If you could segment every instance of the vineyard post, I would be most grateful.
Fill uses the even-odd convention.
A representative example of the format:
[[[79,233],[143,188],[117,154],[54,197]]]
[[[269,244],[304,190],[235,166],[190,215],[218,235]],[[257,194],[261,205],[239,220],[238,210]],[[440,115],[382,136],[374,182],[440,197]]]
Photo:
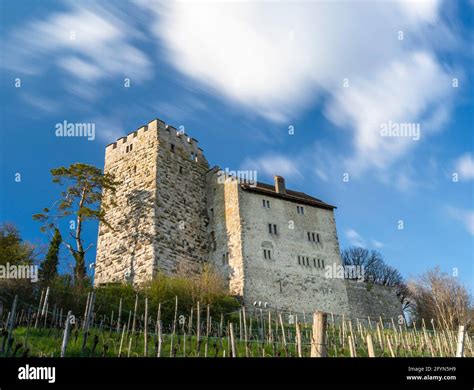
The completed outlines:
[[[372,337],[370,333],[367,333],[367,340],[368,356],[371,357],[375,357],[374,350],[373,346]]]
[[[460,325],[458,331],[457,342],[456,357],[463,357],[464,355],[464,348],[465,330],[465,326]]]
[[[65,355],[69,338],[71,321],[72,323],[73,319],[72,312],[70,309],[67,314],[65,324],[65,328],[62,343],[60,357],[65,357]]]
[[[245,349],[246,357],[249,357],[248,344],[247,326],[246,321],[246,316],[245,307],[242,307],[242,317],[244,329],[244,337]]]
[[[147,357],[148,355],[148,310],[148,299],[149,298],[145,297],[145,306],[144,325],[144,356]]]
[[[6,351],[5,356],[8,356],[11,346],[11,340],[14,327],[15,317],[16,308],[17,308],[18,297],[19,296],[15,295],[12,307],[10,318],[8,325],[7,347]]]
[[[120,298],[119,305],[118,315],[117,324],[117,329],[116,327],[117,333],[120,331],[121,320],[122,304],[122,298]]]
[[[231,357],[237,357],[236,350],[234,334],[233,328],[233,324],[231,321],[230,326],[230,330],[231,348]]]
[[[136,298],[135,300],[133,316],[132,329],[132,335],[133,335],[135,331],[136,319],[137,310],[138,302],[138,294],[136,294]]]
[[[327,314],[322,312],[315,312],[313,315],[313,326],[311,342],[311,357],[327,357],[326,336],[326,332]]]
[[[42,289],[40,300],[38,306],[38,310],[36,316],[34,328],[36,329],[38,325],[40,314],[42,303],[44,296],[44,289]]]

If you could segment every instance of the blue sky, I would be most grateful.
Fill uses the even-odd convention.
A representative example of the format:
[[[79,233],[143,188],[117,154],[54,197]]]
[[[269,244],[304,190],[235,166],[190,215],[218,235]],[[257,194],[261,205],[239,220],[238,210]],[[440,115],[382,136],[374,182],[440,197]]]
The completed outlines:
[[[462,281],[474,288],[474,225],[473,182],[474,178],[473,125],[473,2],[430,1],[416,2],[270,2],[225,3],[93,2],[22,1],[1,3],[1,123],[1,185],[0,220],[16,223],[25,239],[38,244],[45,241],[31,215],[52,204],[59,192],[50,179],[49,169],[81,161],[103,167],[105,145],[157,117],[197,138],[211,165],[232,169],[256,169],[259,180],[270,182],[275,173],[286,177],[288,187],[309,193],[337,206],[336,219],[341,246],[360,245],[379,250],[388,263],[398,268],[407,279],[438,265],[449,274],[456,268]],[[55,137],[55,124],[65,121],[95,123],[96,139]],[[382,136],[381,127],[388,124],[418,126],[420,137]],[[87,242],[96,241],[97,225],[88,224],[85,237]],[[87,260],[93,263],[95,254],[90,251]],[[21,173],[21,182],[15,181],[16,174]]]

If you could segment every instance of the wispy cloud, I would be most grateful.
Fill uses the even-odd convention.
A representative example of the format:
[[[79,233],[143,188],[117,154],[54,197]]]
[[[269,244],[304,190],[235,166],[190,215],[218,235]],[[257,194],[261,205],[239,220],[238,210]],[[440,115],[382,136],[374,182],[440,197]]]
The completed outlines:
[[[311,103],[321,101],[328,119],[352,132],[354,152],[347,164],[355,175],[371,167],[384,169],[414,148],[415,142],[401,138],[381,138],[379,132],[380,124],[389,120],[401,122],[421,122],[423,138],[436,130],[449,118],[449,105],[445,105],[451,96],[453,89],[451,84],[452,72],[439,62],[434,52],[435,47],[456,47],[456,38],[439,16],[441,0],[424,2],[342,3],[317,2],[311,3],[261,3],[253,2],[224,4],[179,2],[168,5],[153,3],[145,5],[158,17],[151,28],[165,49],[165,56],[177,70],[199,84],[207,91],[252,109],[271,121],[288,123]],[[410,39],[399,40],[399,32]],[[349,88],[342,87],[346,78]]]
[[[455,170],[459,175],[459,179],[466,181],[474,179],[474,159],[472,155],[467,153],[457,159],[455,163]]]
[[[297,178],[301,176],[297,163],[289,157],[279,154],[268,154],[255,159],[249,158],[245,159],[241,166],[242,169],[249,170],[255,170],[259,173],[271,176],[276,175],[280,175],[289,178]]]
[[[6,40],[3,66],[20,74],[40,75],[46,72],[57,72],[59,78],[63,78],[66,85],[76,86],[69,91],[88,99],[93,98],[102,91],[94,83],[99,80],[131,78],[135,83],[148,79],[151,74],[151,62],[146,54],[134,45],[134,41],[140,36],[140,32],[131,20],[136,20],[116,7],[97,6],[90,3],[74,4],[66,11],[52,13],[46,20],[34,20],[14,30]],[[85,88],[94,85],[92,94],[90,88],[85,94],[77,86],[85,84]]]
[[[345,235],[347,239],[351,245],[361,247],[365,247],[365,241],[362,237],[356,230],[352,229],[348,229],[345,231]]]
[[[448,210],[449,215],[456,220],[460,221],[463,225],[466,230],[472,235],[474,235],[474,211],[470,210],[462,209],[453,207],[449,207]]]

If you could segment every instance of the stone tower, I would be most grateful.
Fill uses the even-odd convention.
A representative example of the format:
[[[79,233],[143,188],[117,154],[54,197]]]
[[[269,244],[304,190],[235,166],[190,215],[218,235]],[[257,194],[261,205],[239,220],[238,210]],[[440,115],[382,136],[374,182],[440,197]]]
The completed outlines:
[[[167,274],[181,273],[188,274],[196,272],[202,262],[207,261],[206,210],[206,196],[205,187],[208,164],[196,140],[157,119],[107,146],[104,171],[113,173],[120,182],[115,198],[116,205],[107,212],[105,217],[111,227],[100,223],[99,231],[94,284],[98,284],[127,281],[137,285],[149,280],[159,270]]]

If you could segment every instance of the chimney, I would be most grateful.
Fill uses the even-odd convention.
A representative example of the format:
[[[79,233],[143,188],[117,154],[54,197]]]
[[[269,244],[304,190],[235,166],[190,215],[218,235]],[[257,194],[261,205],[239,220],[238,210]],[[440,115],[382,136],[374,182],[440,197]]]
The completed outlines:
[[[279,176],[274,176],[275,187],[275,191],[278,193],[282,194],[286,194],[285,180],[283,177]]]

